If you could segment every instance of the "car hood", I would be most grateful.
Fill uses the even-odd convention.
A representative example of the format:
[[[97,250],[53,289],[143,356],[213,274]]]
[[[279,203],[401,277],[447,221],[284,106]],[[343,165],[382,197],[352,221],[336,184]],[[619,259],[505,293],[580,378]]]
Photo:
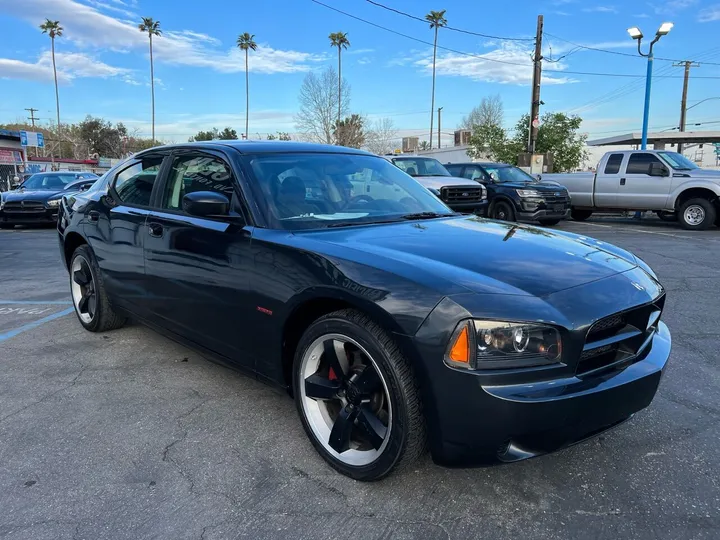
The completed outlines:
[[[692,178],[699,178],[711,180],[720,181],[720,171],[716,170],[702,169],[693,169],[695,170],[685,171],[679,170],[674,173],[677,175],[688,176]]]
[[[454,283],[474,292],[543,296],[605,278],[634,268],[639,265],[633,255],[614,246],[583,237],[567,234],[558,234],[546,229],[489,220],[477,217],[438,219],[379,226],[352,227],[314,232],[315,239],[353,250],[371,263],[411,277],[419,272],[424,274],[423,281],[444,281]],[[346,250],[347,258],[353,259],[353,253]],[[333,250],[335,254],[341,254],[344,250]]]
[[[34,201],[46,201],[52,199],[58,198],[63,195],[69,193],[62,190],[15,190],[6,192],[1,195],[4,202],[13,201],[31,200]]]
[[[439,190],[444,187],[449,186],[459,186],[478,187],[478,182],[464,178],[448,176],[416,176],[412,177],[425,187]]]

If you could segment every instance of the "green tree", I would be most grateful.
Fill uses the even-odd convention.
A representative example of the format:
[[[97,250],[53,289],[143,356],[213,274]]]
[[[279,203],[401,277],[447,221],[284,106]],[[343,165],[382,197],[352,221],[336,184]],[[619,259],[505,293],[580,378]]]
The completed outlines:
[[[357,114],[352,114],[351,116],[336,122],[334,130],[334,135],[337,145],[355,148],[361,148],[365,142],[364,119]]]
[[[155,110],[154,87],[154,76],[153,53],[153,43],[152,45],[153,36],[161,36],[162,32],[159,28],[160,22],[156,21],[149,17],[142,17],[142,22],[138,26],[139,31],[147,33],[149,38],[150,64],[151,99],[152,117],[152,140],[155,141]]]
[[[189,142],[207,141],[216,140],[238,140],[237,132],[233,128],[227,127],[220,131],[215,126],[211,130],[205,131],[200,130],[196,135],[189,138]]]
[[[43,34],[48,34],[51,39],[51,49],[56,99],[56,109],[58,130],[60,125],[60,119],[59,96],[57,76],[55,53],[55,38],[62,36],[64,30],[59,21],[51,21],[50,19],[46,19],[45,23],[39,26]]]
[[[433,64],[432,77],[432,86],[430,120],[430,149],[432,149],[433,126],[433,122],[435,110],[434,104],[435,92],[436,54],[437,50],[438,32],[439,28],[447,25],[447,21],[444,17],[446,10],[436,11],[431,11],[424,17],[430,24],[430,28],[434,30]]]
[[[347,37],[347,33],[339,32],[335,32],[328,35],[332,47],[337,47],[338,51],[338,111],[336,121],[340,122],[341,117],[342,91],[342,86],[341,53],[342,49],[346,49],[351,45]]]
[[[478,124],[474,126],[469,143],[468,154],[473,158],[483,158],[506,163],[517,164],[518,154],[523,148],[517,145],[514,139],[508,140],[506,131],[500,126],[496,124],[490,123],[488,124]]]
[[[418,149],[422,151],[429,150],[430,148],[430,144],[428,143],[429,142],[424,140],[420,142],[418,146]]]
[[[580,116],[549,112],[542,115],[538,132],[538,137],[536,145],[536,153],[551,153],[553,157],[553,169],[557,172],[568,172],[578,169],[587,158],[587,153],[584,148],[588,135],[579,133],[582,120]],[[524,148],[528,139],[530,119],[527,113],[517,123],[513,140],[520,148]]]
[[[237,37],[237,47],[245,52],[245,67],[246,89],[246,111],[245,134],[245,139],[248,140],[249,116],[249,83],[248,60],[248,56],[249,50],[257,51],[257,45],[254,40],[254,36],[246,32]]]

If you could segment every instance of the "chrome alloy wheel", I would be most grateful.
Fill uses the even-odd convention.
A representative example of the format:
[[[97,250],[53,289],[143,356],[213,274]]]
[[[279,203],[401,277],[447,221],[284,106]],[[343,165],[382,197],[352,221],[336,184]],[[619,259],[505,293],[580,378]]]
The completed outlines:
[[[693,204],[687,207],[684,211],[684,218],[685,222],[689,224],[694,226],[703,223],[706,217],[705,210],[702,206]]]
[[[95,284],[88,261],[82,256],[77,255],[73,260],[71,271],[71,290],[74,306],[79,317],[84,323],[89,324],[93,319],[95,315],[97,307],[97,297]]]
[[[326,334],[315,340],[306,350],[301,360],[300,373],[302,377],[299,396],[303,412],[314,435],[328,453],[345,464],[353,466],[364,466],[372,463],[381,456],[387,445],[392,430],[392,407],[387,384],[376,363],[368,352],[352,338],[339,334]]]

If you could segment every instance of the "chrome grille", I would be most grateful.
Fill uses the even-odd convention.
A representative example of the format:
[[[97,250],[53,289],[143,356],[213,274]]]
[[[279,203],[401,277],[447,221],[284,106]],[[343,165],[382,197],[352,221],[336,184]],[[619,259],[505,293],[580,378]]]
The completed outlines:
[[[468,186],[448,186],[441,189],[441,198],[444,202],[449,203],[478,202],[482,200],[482,194],[483,190],[481,186],[476,187]]]
[[[645,351],[653,335],[657,329],[665,299],[664,294],[654,302],[603,318],[597,321],[591,326],[586,335],[585,344],[579,360],[576,373],[582,375],[626,364],[640,358]]]

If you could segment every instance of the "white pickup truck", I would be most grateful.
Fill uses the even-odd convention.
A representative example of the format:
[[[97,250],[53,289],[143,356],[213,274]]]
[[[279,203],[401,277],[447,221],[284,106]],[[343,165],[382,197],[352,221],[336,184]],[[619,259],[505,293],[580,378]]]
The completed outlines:
[[[699,169],[694,163],[678,153],[660,150],[630,151],[614,151],[606,153],[599,162],[595,173],[542,174],[542,179],[554,181],[567,187],[571,198],[571,217],[576,220],[585,220],[594,212],[620,210],[653,210],[665,221],[677,220],[684,229],[703,230],[720,223],[720,171]]]

